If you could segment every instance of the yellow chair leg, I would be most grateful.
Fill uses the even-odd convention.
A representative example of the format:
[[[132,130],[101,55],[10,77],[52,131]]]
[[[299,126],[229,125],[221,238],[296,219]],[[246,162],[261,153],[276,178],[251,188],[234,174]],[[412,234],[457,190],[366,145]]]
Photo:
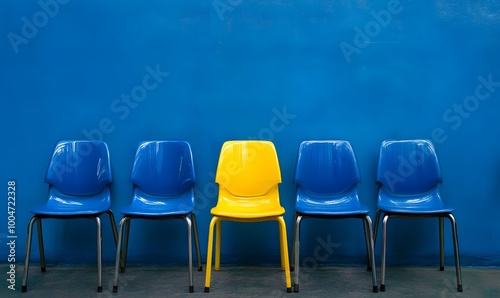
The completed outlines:
[[[211,220],[209,228],[208,249],[207,253],[206,270],[205,287],[204,291],[207,293],[209,292],[211,277],[212,256],[213,246],[213,235],[214,227],[219,219],[215,215]]]
[[[216,225],[216,237],[215,260],[215,268],[214,266],[215,271],[219,271],[220,269],[220,261],[221,241],[221,234],[222,236],[221,230],[222,220],[218,220],[217,224]]]
[[[286,282],[287,292],[291,293],[291,281],[290,270],[288,252],[287,240],[286,229],[286,225],[283,216],[280,216],[277,218],[280,225],[280,237],[282,246],[281,250],[285,265],[285,276]]]
[[[285,264],[284,257],[285,251],[283,249],[283,238],[281,236],[283,232],[282,227],[278,222],[279,229],[280,241],[280,254],[281,264],[281,268],[284,272],[285,268]]]

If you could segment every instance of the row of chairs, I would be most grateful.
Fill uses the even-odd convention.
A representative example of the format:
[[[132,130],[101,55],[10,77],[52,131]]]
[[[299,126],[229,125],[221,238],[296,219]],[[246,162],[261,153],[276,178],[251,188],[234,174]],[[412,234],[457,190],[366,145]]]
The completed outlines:
[[[348,141],[305,141],[300,144],[295,171],[294,182],[297,187],[292,246],[292,262],[289,263],[286,226],[283,216],[286,210],[281,206],[278,186],[281,182],[281,174],[276,149],[271,141],[226,141],[221,148],[215,180],[219,187],[217,205],[211,209],[212,217],[209,228],[205,286],[205,292],[210,292],[211,272],[215,229],[215,253],[214,270],[220,270],[221,225],[223,221],[253,222],[278,220],[280,240],[281,267],[285,274],[287,292],[292,292],[291,271],[294,271],[293,292],[299,292],[300,226],[302,219],[311,217],[328,219],[361,218],[363,222],[368,260],[367,269],[372,271],[373,292],[378,292],[374,252],[374,248],[379,222],[382,216],[381,291],[385,291],[385,284],[387,224],[390,217],[435,217],[439,218],[440,270],[444,270],[444,218],[449,218],[452,228],[457,284],[457,290],[461,292],[462,288],[456,222],[452,214],[453,209],[444,205],[439,192],[441,174],[436,152],[431,142],[427,140],[413,140],[383,141],[380,150],[377,173],[378,193],[378,207],[374,228],[369,214],[370,209],[360,203],[357,188],[360,178],[358,167],[353,149]],[[117,229],[111,206],[110,186],[112,179],[108,147],[103,141],[62,141],[56,145],[44,181],[50,186],[47,203],[30,210],[34,215],[29,222],[22,290],[27,292],[27,286],[33,227],[37,223],[41,271],[46,270],[42,231],[42,219],[92,218],[97,224],[98,292],[102,292],[101,239],[100,215],[108,213],[116,245],[116,255],[113,293],[118,291],[119,274],[125,272],[131,219],[182,219],[187,223],[188,237],[189,292],[194,292],[192,249],[192,237],[195,242],[198,270],[202,272],[202,265],[195,213],[194,187],[196,180],[190,144],[184,141],[149,141],[140,143],[136,153],[130,179],[133,186],[133,196],[131,204],[121,210],[123,216]]]

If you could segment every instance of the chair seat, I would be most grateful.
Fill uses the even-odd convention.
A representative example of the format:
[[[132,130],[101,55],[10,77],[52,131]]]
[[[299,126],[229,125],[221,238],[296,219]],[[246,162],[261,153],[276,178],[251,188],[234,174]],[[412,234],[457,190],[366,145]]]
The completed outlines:
[[[211,209],[211,214],[218,216],[238,218],[247,219],[280,216],[285,213],[285,209],[279,204],[279,192],[277,187],[273,188],[267,193],[260,196],[244,197],[246,196],[239,196],[231,194],[227,189],[220,187],[217,205]]]
[[[275,207],[267,207],[263,205],[252,205],[256,201],[252,201],[252,204],[249,204],[241,203],[237,206],[231,209],[227,209],[218,207],[211,208],[211,214],[216,216],[238,218],[246,219],[272,217],[279,216],[285,214],[285,209],[282,207],[275,208]]]
[[[38,215],[55,216],[66,216],[70,217],[72,216],[97,215],[108,211],[111,207],[110,198],[110,193],[109,188],[106,188],[101,192],[95,195],[87,196],[81,196],[67,195],[51,187],[46,205],[37,206],[31,209],[31,213]]]
[[[195,204],[194,203],[194,192],[192,188],[177,196],[171,196],[167,197],[159,196],[154,196],[146,194],[139,189],[137,187],[134,192],[134,197],[131,204],[120,211],[123,215],[134,216],[162,217],[167,216],[184,215],[189,214],[194,211]]]
[[[452,213],[454,209],[444,204],[440,196],[439,189],[436,187],[427,192],[423,193],[403,195],[389,193],[386,188],[381,188],[378,197],[378,209],[387,213],[420,214],[422,215],[431,214]]]
[[[360,204],[356,189],[339,195],[333,195],[329,196],[325,195],[319,195],[307,193],[301,189],[297,189],[297,196],[295,208],[296,212],[307,215],[345,216],[350,215],[363,215],[368,214],[370,210]]]

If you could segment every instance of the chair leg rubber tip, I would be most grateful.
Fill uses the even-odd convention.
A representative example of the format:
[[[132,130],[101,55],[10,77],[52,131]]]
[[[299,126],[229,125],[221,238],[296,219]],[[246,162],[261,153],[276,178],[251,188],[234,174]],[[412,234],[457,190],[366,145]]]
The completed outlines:
[[[294,272],[294,267],[292,266],[290,266],[290,272]]]
[[[27,286],[22,286],[21,292],[27,292]]]
[[[463,291],[462,285],[458,285],[458,286],[457,290],[460,292],[464,292]]]
[[[444,266],[440,266],[440,270],[439,268],[440,271],[444,271]]]
[[[194,291],[194,286],[189,286],[189,293],[193,293]]]
[[[120,270],[121,273],[125,273],[126,270],[125,267],[121,267]]]
[[[46,267],[41,267],[41,272],[46,272]]]
[[[290,287],[287,288],[287,293],[291,293],[292,292],[292,288]]]
[[[385,286],[383,283],[380,287],[380,291],[385,292]]]
[[[293,292],[298,293],[299,291],[299,284],[294,284],[294,287]]]
[[[378,291],[378,286],[373,286],[373,291],[374,293],[378,293],[379,289]]]
[[[203,270],[202,266],[199,266],[198,271],[203,271]]]
[[[113,286],[113,293],[117,293],[118,291],[118,286]]]
[[[104,290],[103,289],[102,286],[98,286],[97,288],[97,292],[100,293]]]
[[[210,292],[209,287],[205,287],[204,290],[205,293],[209,293]]]

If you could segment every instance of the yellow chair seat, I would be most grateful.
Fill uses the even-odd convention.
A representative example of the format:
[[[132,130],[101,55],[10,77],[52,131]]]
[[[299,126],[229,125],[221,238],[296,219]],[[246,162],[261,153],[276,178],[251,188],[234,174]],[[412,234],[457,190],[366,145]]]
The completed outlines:
[[[241,197],[232,195],[224,189],[220,189],[217,207],[211,208],[211,214],[216,216],[237,218],[246,219],[251,219],[272,217],[284,215],[285,209],[275,202],[279,202],[279,198],[278,189],[276,188],[269,193],[265,195],[257,197]]]

